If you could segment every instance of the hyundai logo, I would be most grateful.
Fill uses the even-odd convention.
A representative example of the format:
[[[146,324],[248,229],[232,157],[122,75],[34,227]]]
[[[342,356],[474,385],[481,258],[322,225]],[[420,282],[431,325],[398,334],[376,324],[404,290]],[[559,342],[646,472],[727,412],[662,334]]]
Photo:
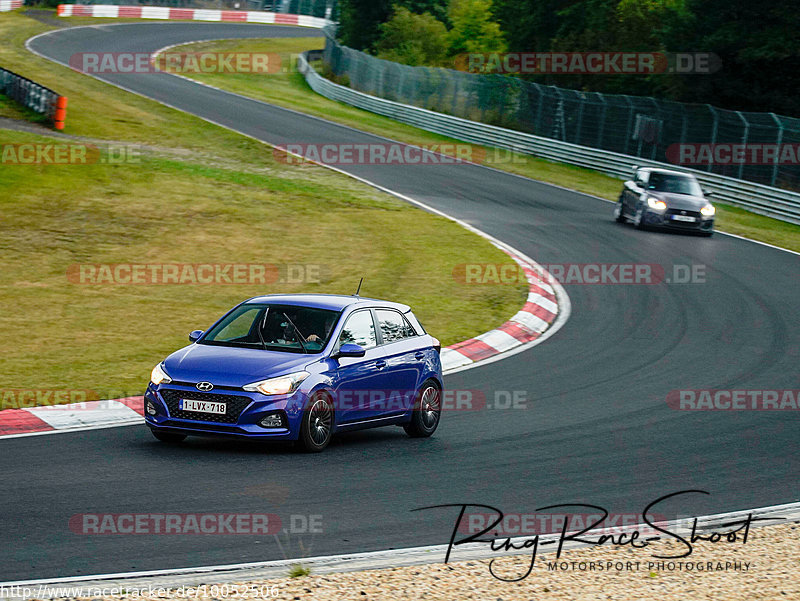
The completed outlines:
[[[682,215],[686,215],[686,211],[684,210],[682,210],[681,213]]]
[[[211,391],[214,387],[212,383],[205,381],[196,384],[196,388],[201,391],[208,392],[206,391]]]

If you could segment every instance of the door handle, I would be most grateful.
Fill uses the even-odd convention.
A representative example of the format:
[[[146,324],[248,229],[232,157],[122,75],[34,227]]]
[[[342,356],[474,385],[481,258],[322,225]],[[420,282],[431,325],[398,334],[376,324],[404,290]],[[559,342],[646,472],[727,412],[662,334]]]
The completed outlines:
[[[384,360],[377,360],[375,366],[379,369],[383,369],[385,366],[386,368],[386,361]]]
[[[415,358],[418,360],[422,360],[425,356],[424,352],[420,351],[417,351],[415,354]]]

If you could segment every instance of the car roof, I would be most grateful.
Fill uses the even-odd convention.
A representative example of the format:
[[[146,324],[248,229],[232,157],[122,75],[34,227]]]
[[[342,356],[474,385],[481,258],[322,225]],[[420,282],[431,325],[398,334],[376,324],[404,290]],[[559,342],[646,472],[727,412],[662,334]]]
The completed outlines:
[[[321,294],[272,294],[250,298],[245,303],[266,302],[280,304],[301,306],[340,311],[352,306],[375,307],[386,307],[393,308],[405,313],[411,309],[408,305],[383,300],[347,295]]]
[[[696,177],[693,174],[679,171],[660,168],[650,167],[643,167],[638,170],[660,173],[663,174],[675,175],[694,178]]]

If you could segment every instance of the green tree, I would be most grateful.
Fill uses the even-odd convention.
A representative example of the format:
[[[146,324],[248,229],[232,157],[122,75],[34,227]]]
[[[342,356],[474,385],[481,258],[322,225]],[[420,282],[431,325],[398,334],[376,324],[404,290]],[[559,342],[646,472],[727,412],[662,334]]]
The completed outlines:
[[[451,0],[448,11],[448,15],[453,28],[449,31],[450,49],[450,55],[456,55],[466,53],[505,52],[507,47],[504,35],[499,25],[494,19],[492,11],[493,7],[491,0]]]
[[[445,20],[446,14],[447,0],[390,0],[340,0],[340,22],[337,31],[337,37],[342,44],[358,50],[373,50],[380,36],[380,25],[386,22],[392,17],[393,7],[404,7],[417,14],[428,12],[441,20]]]
[[[416,14],[404,7],[397,7],[391,19],[380,26],[381,35],[375,46],[379,58],[414,66],[424,65],[431,66],[440,66],[444,61],[448,47],[447,30],[444,24],[429,13]]]

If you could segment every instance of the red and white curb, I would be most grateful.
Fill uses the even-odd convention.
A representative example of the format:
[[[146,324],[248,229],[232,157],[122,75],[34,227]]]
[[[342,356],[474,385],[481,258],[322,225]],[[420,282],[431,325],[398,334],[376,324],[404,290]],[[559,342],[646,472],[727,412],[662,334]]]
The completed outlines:
[[[138,6],[59,4],[57,11],[59,17],[84,16],[106,18],[134,18],[164,20],[188,20],[214,22],[254,23],[267,24],[292,25],[303,27],[322,28],[332,22],[324,18],[303,15],[257,11],[198,9],[160,7],[156,6]],[[9,0],[0,0],[1,3]]]
[[[556,318],[559,310],[555,289],[547,282],[551,279],[539,266],[516,254],[506,251],[524,269],[529,285],[529,290],[526,304],[508,321],[498,328],[442,349],[441,357],[444,373],[451,373],[455,370],[509,351],[538,339]]]
[[[53,433],[60,431],[88,430],[142,423],[143,414],[143,396],[108,400],[4,410],[0,413],[0,438],[9,438]]]
[[[14,10],[22,7],[23,3],[23,0],[0,0],[0,12],[4,12]]]

